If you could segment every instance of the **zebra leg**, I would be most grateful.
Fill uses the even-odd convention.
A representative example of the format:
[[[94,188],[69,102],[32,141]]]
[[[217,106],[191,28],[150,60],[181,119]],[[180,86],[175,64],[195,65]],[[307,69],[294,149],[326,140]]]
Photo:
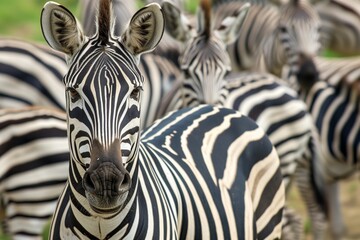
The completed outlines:
[[[339,196],[339,187],[338,182],[334,182],[326,184],[326,193],[328,204],[328,208],[330,221],[330,225],[331,233],[333,237],[334,240],[341,239],[345,232],[345,228],[342,216],[340,203]]]
[[[310,164],[302,163],[298,165],[295,176],[296,182],[301,196],[306,206],[310,220],[311,220],[312,228],[313,239],[317,240],[318,239],[324,239],[324,234],[327,226],[326,221],[326,216],[324,208],[323,209],[324,203],[324,195],[315,184]],[[303,161],[309,163],[310,158]]]
[[[289,207],[285,207],[283,211],[283,217],[282,222],[283,220],[282,231],[282,239],[285,240],[298,240],[302,239],[302,227],[303,223],[302,222],[302,218],[292,209],[287,208]]]

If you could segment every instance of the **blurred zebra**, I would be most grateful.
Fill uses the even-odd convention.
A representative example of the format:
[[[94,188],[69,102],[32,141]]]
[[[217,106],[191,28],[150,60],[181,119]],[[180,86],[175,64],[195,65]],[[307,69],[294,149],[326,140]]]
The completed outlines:
[[[327,206],[330,219],[330,229],[335,239],[339,239],[344,233],[344,226],[340,206],[338,188],[338,181],[351,175],[358,170],[360,155],[360,113],[359,109],[360,97],[360,86],[359,82],[360,78],[360,57],[355,58],[329,59],[318,57],[315,61],[319,74],[319,79],[309,79],[307,72],[300,72],[297,76],[300,94],[306,103],[315,123],[319,133],[320,143],[320,147],[322,151],[321,176],[325,181]]]
[[[205,105],[175,112],[160,120],[143,132],[140,131],[140,102],[143,79],[136,63],[141,54],[154,49],[162,37],[164,26],[163,14],[158,4],[150,4],[135,13],[128,27],[120,37],[114,36],[111,30],[111,0],[101,0],[98,21],[100,32],[89,39],[83,35],[75,18],[66,8],[53,2],[45,4],[41,17],[42,30],[45,38],[51,47],[69,54],[69,70],[64,79],[66,94],[69,140],[71,157],[68,184],[60,198],[51,226],[50,239],[207,239],[211,238],[266,239],[281,239],[281,219],[284,202],[284,190],[279,169],[278,157],[271,143],[263,131],[250,119],[232,110]]]
[[[14,239],[42,239],[41,237],[45,227],[55,210],[57,200],[61,193],[67,179],[69,162],[70,158],[66,130],[66,118],[65,114],[54,109],[38,108],[31,108],[9,109],[0,109],[0,176],[1,208],[4,213],[5,217],[3,221],[3,231]]]
[[[343,56],[352,56],[360,54],[360,2],[356,0],[313,0],[310,1],[316,10],[320,18],[321,23],[320,28],[320,41],[323,49],[329,49]],[[266,23],[266,27],[261,27],[265,31],[264,33],[260,32],[261,35],[257,38],[252,37],[250,41],[243,40],[238,42],[237,46],[230,46],[230,54],[237,48],[243,50],[240,52],[244,53],[244,50],[253,48],[259,46],[256,41],[267,38],[267,33],[275,30],[274,25],[275,18],[264,15],[267,11],[271,12],[270,9],[287,5],[290,1],[286,0],[280,1],[253,0],[249,1],[237,0],[224,1],[220,0],[214,0],[214,2],[222,8],[221,3],[228,2],[238,2],[232,4],[241,4],[241,2],[252,2],[264,12],[254,13],[255,17],[254,20],[249,16],[249,25],[252,36],[257,36],[251,31],[251,27],[255,29],[263,24],[256,24],[252,22],[258,22],[257,18],[262,21],[265,19]],[[231,59],[239,61],[243,58],[240,55],[240,59],[235,58]],[[237,62],[238,66],[242,67],[241,62]],[[254,8],[249,14],[250,16],[252,11],[256,12]],[[255,40],[255,46],[251,45]],[[247,48],[243,47],[247,44]],[[270,4],[268,3],[274,3],[275,5]],[[272,11],[278,11],[276,9]]]
[[[356,0],[332,0],[328,1],[319,1],[315,6],[321,19],[321,31],[322,43],[326,49],[329,49],[338,53],[344,56],[359,55],[360,53],[360,1]]]
[[[65,89],[61,81],[62,77],[66,72],[67,68],[63,55],[45,46],[15,39],[0,38],[0,108],[8,108],[29,106],[34,105],[56,107],[54,108],[65,109],[65,98],[61,89]]]
[[[291,68],[292,74],[296,74],[301,67],[306,63],[311,63],[314,56],[318,55],[320,48],[320,19],[314,7],[306,0],[292,0],[278,8],[272,5],[254,4],[251,8],[247,18],[242,27],[242,33],[234,43],[228,46],[228,51],[231,57],[232,67],[233,71],[248,70],[252,70],[269,72],[279,77],[281,76],[283,66],[288,64]],[[233,1],[216,6],[214,10],[215,19],[215,25],[220,27],[221,21],[225,16],[231,15],[245,2],[239,1]]]
[[[278,76],[282,76],[282,70],[284,65],[288,65],[290,69],[290,76],[294,76],[305,68],[312,71],[312,75],[316,77],[318,73],[314,64],[314,59],[319,53],[321,45],[320,42],[320,19],[317,13],[311,4],[306,0],[291,0],[288,4],[284,5],[280,8],[280,13],[277,27],[272,35],[264,39],[263,43],[257,57],[257,69],[272,73]]]
[[[308,209],[313,221],[316,236],[320,237],[324,229],[324,215],[321,206],[317,205],[316,192],[312,183],[310,173],[312,161],[317,157],[317,151],[312,144],[316,139],[311,138],[314,130],[312,119],[307,111],[306,106],[298,97],[297,92],[286,86],[285,82],[273,75],[256,72],[243,72],[224,77],[227,71],[231,69],[230,58],[226,51],[226,45],[237,39],[248,9],[249,4],[243,4],[237,11],[233,8],[234,14],[224,18],[219,28],[211,28],[210,2],[202,1],[198,13],[197,30],[188,32],[186,25],[182,21],[186,18],[176,7],[169,3],[162,4],[168,25],[166,29],[175,39],[185,42],[184,51],[180,57],[180,67],[184,72],[184,79],[164,101],[161,111],[166,112],[184,107],[197,106],[203,103],[223,106],[232,109],[238,110],[253,119],[265,130],[276,149],[280,158],[282,174],[286,188],[290,187],[290,182],[294,176],[298,166],[307,168],[303,176],[301,176],[299,185],[303,188],[303,196],[307,198]],[[295,226],[290,226],[291,230],[284,229],[283,239],[299,239],[303,228],[296,219]],[[293,236],[290,231],[295,232]]]

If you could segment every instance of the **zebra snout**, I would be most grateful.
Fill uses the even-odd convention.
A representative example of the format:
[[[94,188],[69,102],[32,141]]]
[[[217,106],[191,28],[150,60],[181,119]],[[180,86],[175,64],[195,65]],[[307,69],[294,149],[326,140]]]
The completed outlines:
[[[83,184],[84,189],[91,194],[101,198],[106,198],[110,199],[118,196],[126,192],[130,189],[131,185],[131,181],[130,174],[124,169],[118,169],[112,162],[106,162],[101,164],[94,170],[89,169],[84,175]]]
[[[304,60],[303,60],[300,66],[299,65],[299,70],[297,74],[297,78],[299,83],[303,88],[307,90],[311,88],[314,83],[319,80],[319,73],[317,68],[314,62],[314,59],[309,58]]]

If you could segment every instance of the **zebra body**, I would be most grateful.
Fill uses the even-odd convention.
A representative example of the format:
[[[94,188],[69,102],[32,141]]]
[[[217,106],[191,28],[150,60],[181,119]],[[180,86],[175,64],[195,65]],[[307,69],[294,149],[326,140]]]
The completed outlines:
[[[122,211],[103,219],[101,215],[96,218],[88,216],[95,214],[82,196],[73,192],[81,189],[81,180],[74,176],[70,177],[71,186],[68,185],[60,199],[53,224],[51,234],[51,239],[120,239],[124,238],[141,239],[208,239],[214,237],[218,239],[236,238],[241,239],[274,239],[280,237],[282,209],[284,199],[280,173],[276,153],[262,131],[253,123],[249,129],[249,119],[234,111],[204,105],[172,113],[157,122],[143,132],[139,148],[139,158],[128,167],[134,188],[130,193],[131,197]],[[70,171],[80,176],[75,166],[71,163]],[[213,149],[209,149],[206,145],[211,145]],[[266,195],[263,188],[267,188]],[[264,210],[265,205],[268,210]]]
[[[224,107],[236,110],[253,119],[267,134],[274,145],[281,161],[281,169],[286,188],[289,186],[299,161],[305,154],[312,131],[312,119],[308,113],[305,103],[299,100],[296,92],[290,88],[285,86],[283,81],[271,74],[252,72],[241,72],[243,73],[230,74],[225,80],[227,83],[222,90],[221,98],[215,105]],[[185,82],[184,86],[179,85],[174,93],[169,94],[169,100],[163,108],[163,113],[189,106],[198,106],[200,103],[194,90]]]
[[[311,88],[305,89],[299,84],[300,92],[315,122],[320,134],[322,148],[323,152],[326,156],[325,161],[330,160],[333,164],[327,163],[325,166],[331,169],[328,173],[324,175],[330,182],[347,176],[346,172],[351,172],[357,170],[352,167],[358,164],[359,154],[358,148],[359,140],[357,136],[359,133],[357,126],[360,122],[358,101],[359,91],[359,73],[360,57],[337,58],[329,59],[318,56],[315,60],[317,69],[319,70],[319,80],[312,83]],[[343,170],[336,165],[343,165]]]
[[[0,162],[1,166],[0,177],[1,206],[5,216],[3,230],[14,239],[41,239],[44,228],[50,219],[55,209],[58,197],[61,193],[67,179],[68,163],[70,158],[67,141],[65,113],[60,112],[52,109],[30,108],[21,108],[16,110],[6,109],[0,110]]]
[[[50,238],[97,239],[143,238],[170,239],[193,237],[207,239],[211,236],[246,238],[280,238],[281,220],[284,201],[284,190],[280,172],[278,156],[266,135],[253,121],[232,110],[212,107],[207,105],[172,113],[141,134],[140,127],[140,102],[143,79],[136,65],[141,54],[153,50],[161,39],[164,28],[163,12],[158,4],[149,4],[135,13],[125,31],[119,38],[112,33],[111,1],[101,0],[99,9],[97,34],[90,38],[84,36],[75,17],[64,7],[51,1],[44,5],[41,17],[41,25],[44,36],[50,46],[67,54],[69,70],[64,79],[66,90],[66,108],[71,161],[70,162],[68,184],[59,200],[51,226]],[[199,209],[203,202],[209,210]],[[240,191],[241,185],[245,191]],[[202,192],[201,197],[196,195]],[[229,145],[224,145],[225,140]]]
[[[304,100],[316,126],[319,136],[319,146],[322,156],[319,163],[320,175],[324,182],[327,196],[326,197],[327,202],[326,206],[330,217],[331,231],[335,238],[340,238],[344,233],[344,224],[341,216],[338,186],[338,181],[352,175],[357,169],[359,154],[359,133],[358,126],[360,122],[359,107],[359,73],[360,59],[356,57],[333,59],[318,57],[314,60],[319,73],[318,81],[309,80],[305,73],[297,76],[295,88],[300,92],[300,96]],[[283,74],[287,75],[286,70]]]

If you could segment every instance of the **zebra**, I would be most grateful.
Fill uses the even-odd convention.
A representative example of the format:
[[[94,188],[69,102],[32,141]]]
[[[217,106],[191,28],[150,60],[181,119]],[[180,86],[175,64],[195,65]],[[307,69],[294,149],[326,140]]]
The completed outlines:
[[[255,72],[230,73],[227,77],[224,77],[231,68],[230,58],[226,51],[226,45],[237,39],[237,35],[228,36],[227,29],[231,29],[238,34],[240,34],[246,14],[249,8],[248,4],[241,5],[240,9],[234,9],[230,19],[226,17],[218,28],[212,28],[210,9],[211,7],[209,1],[202,1],[197,17],[197,30],[195,31],[181,21],[188,22],[179,9],[169,3],[164,3],[162,7],[168,24],[166,29],[172,37],[184,43],[184,50],[180,57],[180,67],[184,72],[183,83],[179,84],[166,98],[160,112],[160,115],[172,110],[184,107],[198,106],[203,103],[224,106],[228,108],[237,110],[250,117],[258,123],[265,131],[274,145],[280,157],[282,173],[287,190],[299,164],[299,168],[306,166],[310,168],[309,163],[317,154],[316,149],[312,149],[314,140],[312,134],[315,129],[311,117],[308,113],[305,103],[299,99],[296,91],[286,86],[286,82],[270,74]],[[312,197],[308,190],[312,190],[310,172],[305,172],[308,178],[301,177],[300,185],[305,193],[306,200],[314,225],[314,233],[319,239],[324,229],[325,216],[321,207],[313,203],[316,191]],[[297,226],[292,230],[296,232],[295,236],[288,236],[288,239],[300,238],[301,226]]]
[[[140,133],[140,102],[143,78],[136,64],[141,54],[155,48],[162,36],[164,28],[163,12],[157,3],[145,6],[135,13],[123,34],[119,38],[112,33],[111,1],[101,0],[97,25],[100,31],[90,38],[84,36],[75,17],[65,7],[53,2],[46,3],[41,13],[41,24],[43,35],[51,47],[67,54],[69,70],[63,79],[66,89],[66,109],[70,154],[69,177],[63,193],[60,197],[51,225],[50,239],[97,239],[148,238],[155,239],[200,238],[207,239],[214,236],[221,238],[237,237],[242,239],[257,238],[280,239],[282,209],[284,205],[284,188],[280,173],[278,156],[267,136],[252,120],[233,110],[205,105],[174,112]],[[99,180],[104,177],[105,183]]]
[[[359,75],[360,57],[354,57],[335,59],[328,59],[318,56],[315,60],[316,66],[319,71],[319,79],[309,79],[307,72],[300,72],[296,77],[298,90],[302,99],[304,100],[319,132],[320,146],[322,153],[320,175],[324,180],[328,212],[330,220],[330,227],[332,235],[336,239],[340,239],[344,232],[344,226],[340,206],[338,188],[338,181],[348,177],[358,170],[359,160],[359,151],[360,137],[359,127],[360,122],[359,101]]]
[[[314,65],[314,59],[319,53],[321,48],[320,37],[320,28],[321,24],[319,16],[311,4],[306,0],[292,0],[288,3],[280,8],[279,24],[276,30],[269,38],[263,40],[263,44],[261,45],[261,49],[258,53],[256,60],[258,65],[257,70],[266,71],[274,74],[278,76],[282,75],[283,66],[287,64],[290,69],[290,76],[296,75],[303,68],[309,68],[313,70],[312,75],[316,77],[318,73]]]
[[[70,156],[67,142],[66,119],[65,113],[51,108],[27,107],[15,109],[0,109],[0,162],[1,166],[0,173],[1,208],[4,213],[3,226],[3,231],[13,239],[17,240],[22,239],[41,239],[42,234],[46,225],[50,220],[56,206],[57,200],[66,183]],[[51,175],[47,174],[51,171]]]

